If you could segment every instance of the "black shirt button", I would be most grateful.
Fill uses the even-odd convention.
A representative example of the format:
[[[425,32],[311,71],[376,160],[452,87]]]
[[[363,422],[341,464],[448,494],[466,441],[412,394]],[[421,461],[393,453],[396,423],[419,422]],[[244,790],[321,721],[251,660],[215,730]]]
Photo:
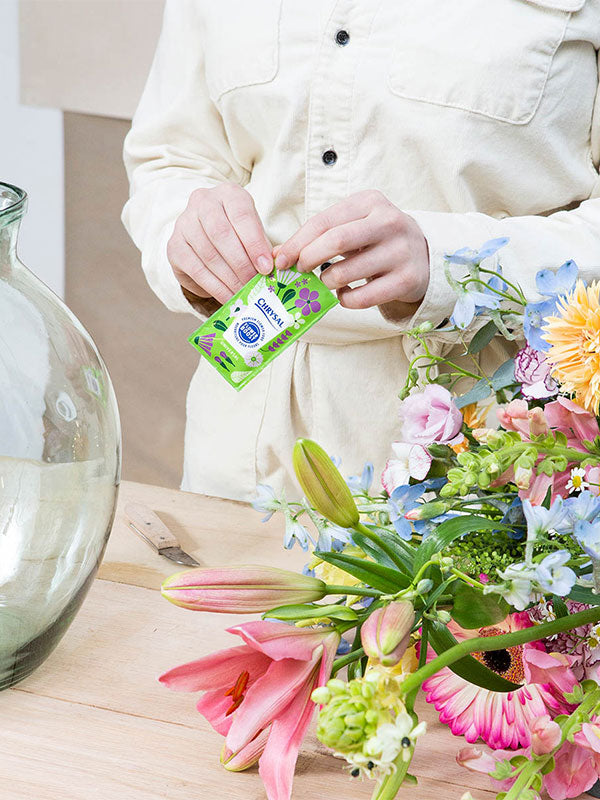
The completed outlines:
[[[350,42],[350,36],[347,30],[342,29],[337,32],[335,38],[336,43],[340,46],[345,46]]]
[[[334,165],[336,162],[338,157],[336,152],[333,150],[326,150],[322,155],[322,160],[325,165],[330,166]]]

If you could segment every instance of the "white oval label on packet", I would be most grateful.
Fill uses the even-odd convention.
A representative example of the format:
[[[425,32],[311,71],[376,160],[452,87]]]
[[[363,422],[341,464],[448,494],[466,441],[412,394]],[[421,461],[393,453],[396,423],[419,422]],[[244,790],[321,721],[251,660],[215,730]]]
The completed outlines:
[[[293,318],[273,291],[271,287],[263,286],[255,297],[250,298],[250,304],[238,303],[231,309],[231,316],[235,320],[224,333],[223,338],[231,344],[237,352],[243,355],[253,350],[257,350],[265,344],[269,344],[276,336],[284,332],[288,326],[293,325]]]

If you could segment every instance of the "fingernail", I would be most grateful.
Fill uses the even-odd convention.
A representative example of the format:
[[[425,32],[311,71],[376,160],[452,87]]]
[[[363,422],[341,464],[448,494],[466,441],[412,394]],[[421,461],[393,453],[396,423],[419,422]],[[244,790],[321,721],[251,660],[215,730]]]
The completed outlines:
[[[257,264],[259,272],[266,275],[272,271],[273,267],[273,261],[267,257],[262,255],[257,258]]]
[[[275,265],[277,269],[284,269],[288,267],[288,260],[285,254],[279,254],[275,260]]]

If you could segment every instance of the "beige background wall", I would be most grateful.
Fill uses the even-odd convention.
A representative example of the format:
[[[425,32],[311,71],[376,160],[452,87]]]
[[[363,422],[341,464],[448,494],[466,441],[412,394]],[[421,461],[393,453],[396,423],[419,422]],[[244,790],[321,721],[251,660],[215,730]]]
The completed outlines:
[[[145,81],[160,28],[163,0],[20,0],[21,102],[64,110],[66,301],[93,335],[111,372],[120,406],[124,439],[124,478],[175,487],[180,483],[182,464],[186,390],[198,357],[186,340],[197,324],[194,316],[170,314],[149,290],[142,274],[139,255],[122,226],[120,215],[128,190],[121,154],[123,140]]]
[[[128,119],[132,116],[143,88],[160,30],[164,0],[20,0],[21,100],[26,104],[48,106],[71,111]]]
[[[186,389],[197,360],[194,349],[185,341],[197,325],[194,316],[173,314],[160,303],[147,286],[139,264],[139,255],[120,222],[120,212],[127,196],[128,186],[121,160],[122,141],[130,123],[126,121],[67,112],[64,117],[65,145],[66,248],[66,301],[92,334],[109,368],[115,387],[121,413],[124,442],[123,475],[128,479],[177,488],[181,478]]]

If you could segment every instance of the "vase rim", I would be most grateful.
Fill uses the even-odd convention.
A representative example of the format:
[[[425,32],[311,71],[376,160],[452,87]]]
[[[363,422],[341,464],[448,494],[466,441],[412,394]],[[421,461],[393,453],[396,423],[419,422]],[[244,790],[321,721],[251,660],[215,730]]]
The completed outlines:
[[[27,193],[22,189],[14,185],[0,181],[0,228],[21,217],[25,209],[27,201]]]

